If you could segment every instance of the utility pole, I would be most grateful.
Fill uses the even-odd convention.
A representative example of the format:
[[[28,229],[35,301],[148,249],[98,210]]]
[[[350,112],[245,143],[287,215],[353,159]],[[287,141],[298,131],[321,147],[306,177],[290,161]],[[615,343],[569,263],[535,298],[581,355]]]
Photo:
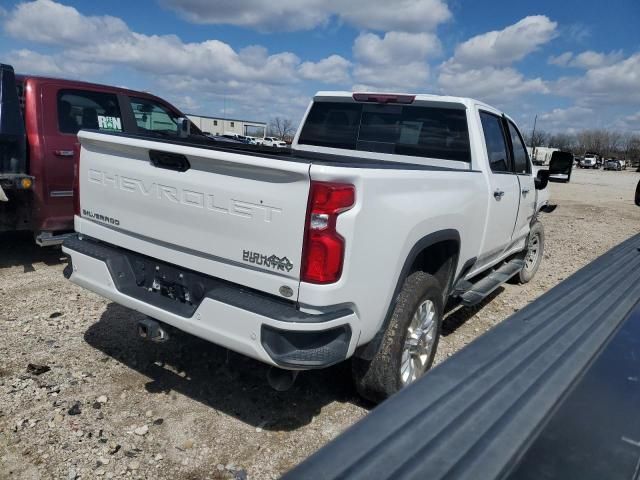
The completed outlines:
[[[223,95],[223,111],[222,130],[222,131],[223,136],[226,132],[226,125],[225,127],[226,119],[226,95],[227,94]]]
[[[532,145],[531,144],[532,150],[532,159],[535,159],[536,146],[535,143],[535,132],[537,120],[537,114],[536,114],[534,119],[534,123],[531,137],[531,141]]]

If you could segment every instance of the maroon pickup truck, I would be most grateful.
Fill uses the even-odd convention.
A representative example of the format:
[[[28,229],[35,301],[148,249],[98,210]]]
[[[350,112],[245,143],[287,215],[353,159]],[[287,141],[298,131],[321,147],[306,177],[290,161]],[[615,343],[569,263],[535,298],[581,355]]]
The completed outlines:
[[[178,137],[183,133],[185,116],[177,109],[165,101],[150,94],[121,88],[61,79],[15,75],[12,66],[0,64],[0,231],[28,230],[34,232],[37,244],[45,246],[61,243],[67,233],[73,230],[73,189],[74,163],[80,149],[76,135],[80,128],[151,136]],[[191,127],[190,135],[203,136],[195,127]]]

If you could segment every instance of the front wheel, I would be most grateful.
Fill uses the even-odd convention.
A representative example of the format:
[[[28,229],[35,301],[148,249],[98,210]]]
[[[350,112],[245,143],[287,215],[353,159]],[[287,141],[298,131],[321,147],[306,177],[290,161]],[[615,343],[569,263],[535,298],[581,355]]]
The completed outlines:
[[[542,225],[539,221],[535,221],[532,225],[530,231],[527,244],[527,250],[524,258],[525,264],[524,266],[517,276],[520,283],[527,283],[533,279],[540,265],[544,252],[544,246],[545,240],[544,229]]]
[[[432,275],[419,271],[408,276],[399,294],[390,320],[377,353],[370,362],[356,357],[352,361],[352,372],[357,390],[363,397],[376,402],[382,401],[419,378],[431,367],[435,356],[440,334],[443,311],[443,293],[438,281]]]

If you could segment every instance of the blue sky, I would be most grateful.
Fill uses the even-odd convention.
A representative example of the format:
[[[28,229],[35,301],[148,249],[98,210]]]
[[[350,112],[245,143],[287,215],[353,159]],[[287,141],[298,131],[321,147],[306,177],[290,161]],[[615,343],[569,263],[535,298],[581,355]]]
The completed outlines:
[[[226,104],[226,115],[266,121],[277,114],[298,121],[315,90],[369,90],[451,94],[477,98],[507,110],[526,130],[537,113],[540,128],[552,131],[572,131],[587,128],[608,128],[640,133],[640,1],[624,0],[609,3],[591,0],[520,2],[516,1],[374,0],[280,0],[274,3],[257,0],[167,0],[90,2],[41,0],[22,2],[2,0],[0,4],[0,61],[13,64],[19,72],[76,78],[150,91],[167,99],[186,112],[220,116]]]

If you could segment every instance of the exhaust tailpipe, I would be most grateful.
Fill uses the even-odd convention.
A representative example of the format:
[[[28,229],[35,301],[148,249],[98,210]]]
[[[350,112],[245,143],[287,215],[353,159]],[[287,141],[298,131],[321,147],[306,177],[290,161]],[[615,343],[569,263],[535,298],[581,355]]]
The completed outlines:
[[[298,375],[299,371],[293,370],[287,370],[275,367],[271,367],[267,374],[267,379],[269,384],[273,389],[277,391],[282,392],[289,390],[293,385]]]
[[[166,342],[169,338],[169,334],[163,327],[161,323],[153,319],[149,318],[145,318],[145,319],[138,322],[137,328],[138,334],[141,338],[152,341],[158,343]]]

